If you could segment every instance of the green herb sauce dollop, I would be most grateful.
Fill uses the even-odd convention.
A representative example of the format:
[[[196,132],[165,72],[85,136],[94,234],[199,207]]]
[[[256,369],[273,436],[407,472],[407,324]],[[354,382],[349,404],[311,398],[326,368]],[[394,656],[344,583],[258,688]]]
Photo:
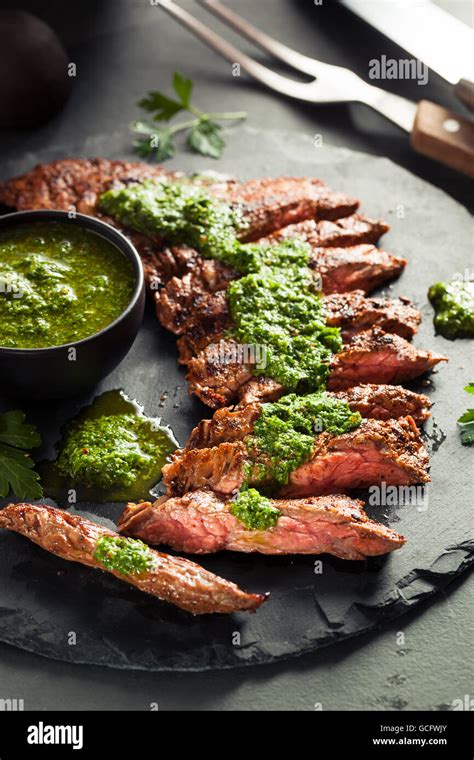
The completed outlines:
[[[429,299],[436,311],[434,322],[437,331],[445,337],[451,339],[466,337],[474,337],[474,281],[460,280],[455,280],[451,282],[439,282],[429,288],[428,295]]]
[[[265,353],[263,373],[279,382],[289,391],[309,392],[325,387],[331,356],[343,347],[339,328],[327,327],[320,296],[313,289],[313,279],[309,265],[310,249],[308,245],[297,240],[288,240],[280,244],[260,249],[258,256],[254,256],[252,262],[258,270],[230,283],[228,290],[228,299],[234,324],[233,335],[243,344],[263,346]],[[255,369],[255,374],[262,374],[262,366]],[[253,245],[249,251],[255,253]]]
[[[98,332],[119,317],[130,301],[134,286],[133,270],[129,261],[108,241],[74,224],[50,222],[20,225],[0,232],[0,346],[12,348],[36,348],[62,345],[86,338]]]
[[[325,391],[301,396],[292,393],[282,397],[278,402],[262,404],[261,412],[255,423],[253,432],[246,442],[250,454],[256,450],[269,455],[270,467],[262,470],[262,479],[270,480],[279,487],[288,484],[289,474],[310,458],[314,446],[315,436],[324,431],[337,435],[351,431],[359,426],[362,418],[358,412],[353,412],[347,404],[331,397]]]
[[[86,419],[69,431],[62,446],[57,462],[58,472],[72,482],[110,491],[129,487],[138,478],[146,479],[156,469],[156,460],[169,454],[170,444],[169,438],[163,430],[150,431],[150,420],[129,413]]]
[[[281,514],[280,510],[273,506],[268,498],[262,495],[254,488],[240,491],[236,498],[232,502],[230,508],[230,512],[244,524],[247,529],[252,530],[265,530],[275,526]]]
[[[131,184],[124,188],[106,191],[100,198],[100,209],[127,226],[150,236],[160,235],[172,243],[184,242],[188,245],[193,246],[206,257],[226,260],[233,255],[236,238],[236,229],[242,222],[239,211],[232,209],[226,204],[213,197],[202,187],[184,182],[172,182],[164,180],[146,180],[142,183]]]
[[[153,569],[155,562],[155,558],[148,546],[139,540],[122,537],[107,536],[107,535],[98,539],[94,553],[94,557],[106,570],[118,572],[123,575],[134,575],[143,574]]]

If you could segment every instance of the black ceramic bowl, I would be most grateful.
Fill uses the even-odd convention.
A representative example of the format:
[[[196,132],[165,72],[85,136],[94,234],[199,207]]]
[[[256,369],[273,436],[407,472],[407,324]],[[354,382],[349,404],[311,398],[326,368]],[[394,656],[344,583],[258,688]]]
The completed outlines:
[[[27,223],[38,222],[59,222],[78,225],[104,238],[113,245],[131,262],[135,277],[135,286],[129,305],[116,320],[98,332],[87,338],[60,346],[28,349],[0,348],[0,393],[6,396],[21,398],[29,401],[50,400],[75,396],[89,390],[116,367],[129,351],[136,337],[143,318],[145,295],[143,269],[138,253],[126,237],[109,225],[95,218],[80,214],[71,217],[64,211],[38,210],[12,213],[0,217],[0,231]]]

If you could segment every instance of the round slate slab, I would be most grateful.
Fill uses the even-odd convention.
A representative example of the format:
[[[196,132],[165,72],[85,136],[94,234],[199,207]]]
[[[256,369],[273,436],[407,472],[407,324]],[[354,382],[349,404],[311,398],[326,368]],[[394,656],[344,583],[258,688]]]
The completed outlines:
[[[270,600],[254,615],[195,617],[148,597],[105,574],[54,558],[20,536],[0,531],[0,640],[54,659],[122,668],[157,670],[201,670],[264,663],[302,654],[372,629],[401,614],[439,590],[473,563],[472,475],[473,450],[461,445],[455,422],[470,400],[462,387],[474,379],[472,343],[464,341],[449,342],[433,334],[432,311],[425,297],[429,284],[464,271],[472,256],[471,218],[466,210],[440,191],[386,160],[342,149],[315,147],[311,137],[295,133],[261,132],[244,128],[227,133],[228,148],[218,164],[195,155],[182,155],[170,164],[189,172],[215,169],[241,179],[264,175],[311,175],[323,178],[331,187],[360,197],[363,214],[383,217],[392,225],[382,244],[389,250],[406,256],[410,262],[403,277],[385,292],[410,296],[425,315],[415,344],[448,354],[451,362],[414,389],[427,391],[436,405],[424,436],[432,453],[431,472],[432,481],[417,505],[367,508],[370,514],[408,537],[405,548],[387,557],[360,562],[345,562],[326,557],[275,558],[227,553],[198,560],[206,567],[252,591],[271,591]],[[146,412],[171,425],[179,441],[183,443],[192,426],[210,411],[187,395],[183,373],[177,367],[174,339],[160,328],[149,305],[142,331],[127,359],[92,395],[76,401],[27,410],[30,418],[40,426],[45,442],[42,454],[50,455],[61,424],[104,389],[121,388],[144,404]],[[129,158],[128,137],[118,134],[94,138],[81,147],[67,146],[20,157],[2,168],[2,178],[25,172],[35,164],[73,155]],[[120,513],[121,505],[80,504],[77,511],[110,526]]]

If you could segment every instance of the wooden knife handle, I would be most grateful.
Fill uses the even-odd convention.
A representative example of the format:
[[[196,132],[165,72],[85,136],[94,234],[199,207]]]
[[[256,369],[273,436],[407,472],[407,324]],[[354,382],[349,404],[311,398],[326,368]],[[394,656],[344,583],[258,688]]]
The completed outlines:
[[[474,112],[474,82],[466,79],[461,79],[455,86],[454,90],[456,95],[461,102],[469,109]]]
[[[474,123],[431,102],[423,100],[419,102],[411,135],[411,145],[418,152],[447,165],[469,176],[474,178]]]

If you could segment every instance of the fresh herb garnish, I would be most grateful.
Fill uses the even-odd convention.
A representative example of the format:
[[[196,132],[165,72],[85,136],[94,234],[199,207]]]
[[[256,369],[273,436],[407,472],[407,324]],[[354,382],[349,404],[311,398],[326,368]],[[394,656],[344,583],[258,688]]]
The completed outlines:
[[[151,120],[138,120],[132,123],[131,128],[133,132],[142,136],[134,142],[135,151],[141,156],[153,158],[158,161],[163,161],[174,156],[176,151],[175,136],[179,132],[188,131],[187,144],[193,152],[219,159],[224,149],[225,143],[219,121],[245,119],[248,115],[244,112],[203,112],[191,103],[193,82],[175,71],[172,82],[173,88],[177,98],[172,98],[159,91],[151,91],[138,103],[139,107],[151,115]],[[159,122],[169,122],[179,113],[184,111],[191,113],[194,118],[172,125],[159,127]]]
[[[460,431],[461,441],[463,445],[474,445],[474,408],[469,408],[457,421]],[[464,389],[467,393],[474,395],[474,383],[469,383]]]
[[[42,498],[43,492],[38,475],[34,470],[34,463],[29,454],[29,450],[40,446],[41,440],[35,425],[25,423],[25,414],[20,410],[14,410],[0,414],[0,497],[6,497],[10,491],[20,499],[28,498],[33,499]]]

